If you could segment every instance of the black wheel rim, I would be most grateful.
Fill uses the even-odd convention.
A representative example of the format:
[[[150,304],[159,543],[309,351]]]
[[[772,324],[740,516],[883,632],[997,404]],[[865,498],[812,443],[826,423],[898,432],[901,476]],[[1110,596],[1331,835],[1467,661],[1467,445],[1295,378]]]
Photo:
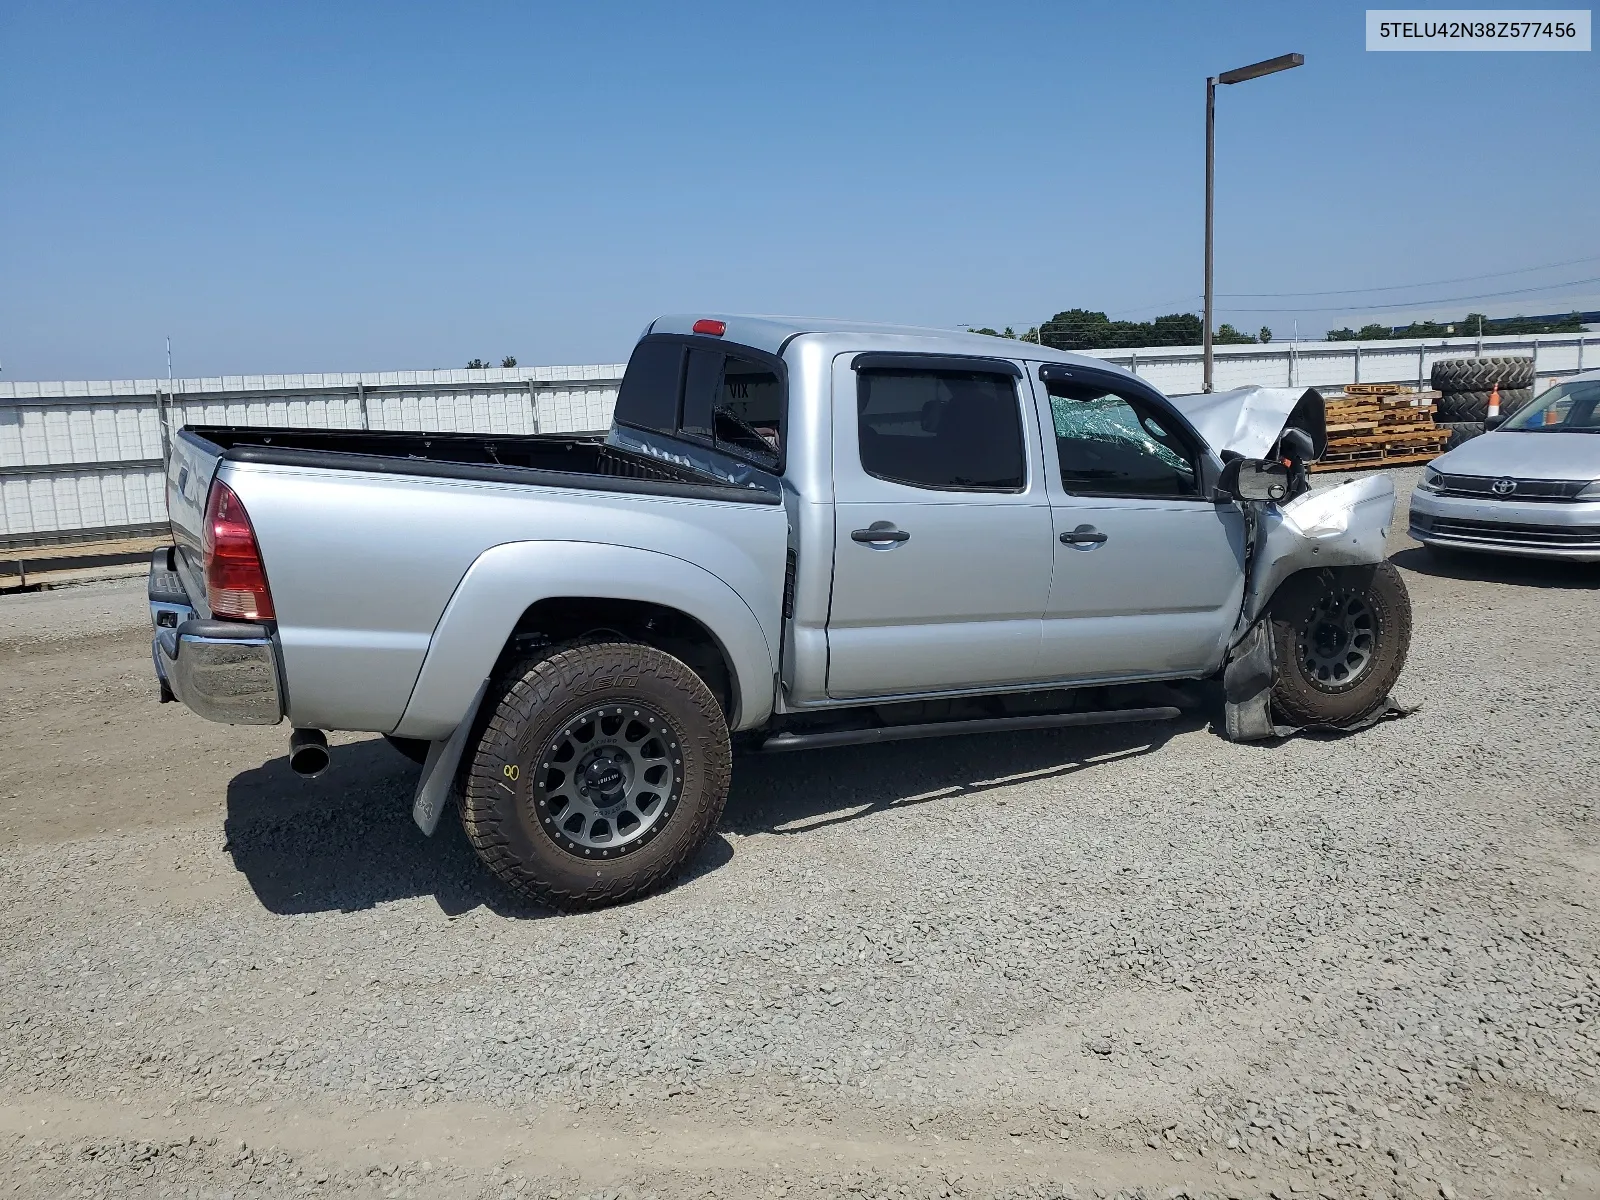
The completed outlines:
[[[586,708],[567,720],[544,747],[535,770],[531,801],[541,829],[562,849],[579,858],[609,858],[628,854],[648,844],[667,825],[682,793],[682,738],[662,714],[646,706],[607,704]]]
[[[1371,667],[1374,660],[1379,633],[1377,618],[1365,595],[1352,590],[1335,590],[1319,597],[1310,616],[1302,625],[1297,642],[1297,656],[1306,681],[1317,690],[1332,694],[1343,692],[1357,685]]]

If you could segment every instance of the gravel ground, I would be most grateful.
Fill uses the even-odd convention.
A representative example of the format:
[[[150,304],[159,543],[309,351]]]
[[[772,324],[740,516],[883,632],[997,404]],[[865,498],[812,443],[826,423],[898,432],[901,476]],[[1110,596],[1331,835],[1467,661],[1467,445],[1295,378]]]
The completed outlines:
[[[1600,571],[1510,562],[1434,560],[1402,535],[1390,539],[1416,605],[1416,636],[1401,690],[1421,711],[1344,739],[1233,746],[1200,716],[1174,724],[1020,734],[740,759],[725,822],[688,877],[662,895],[600,913],[561,917],[509,903],[476,865],[456,824],[425,840],[408,819],[415,769],[374,738],[341,737],[330,773],[308,784],[286,769],[283,730],[228,729],[154,702],[141,589],[123,584],[0,600],[1,717],[9,731],[0,774],[0,1195],[1201,1197],[1600,1195],[1600,893],[1594,807],[1600,755],[1592,680],[1600,655]]]

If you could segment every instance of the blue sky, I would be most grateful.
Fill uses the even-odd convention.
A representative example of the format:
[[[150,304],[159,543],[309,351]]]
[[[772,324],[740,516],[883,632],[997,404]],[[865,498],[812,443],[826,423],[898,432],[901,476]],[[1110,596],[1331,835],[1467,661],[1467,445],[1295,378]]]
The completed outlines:
[[[1196,306],[1201,286],[1204,76],[1292,50],[1307,55],[1304,68],[1219,91],[1217,292],[1301,292],[1425,283],[1558,263],[1538,272],[1353,297],[1221,300],[1218,319],[1312,336],[1348,321],[1600,308],[1600,285],[1548,286],[1600,276],[1600,65],[1593,54],[1365,53],[1362,7],[1352,4],[731,4],[215,4],[5,0],[0,18],[0,379],[99,378],[164,374],[162,338],[172,335],[176,374],[457,366],[510,353],[526,364],[619,361],[650,318],[666,310],[802,313],[937,325],[1028,325],[1070,306],[1136,319]],[[1369,307],[1535,286],[1541,293],[1382,310]]]

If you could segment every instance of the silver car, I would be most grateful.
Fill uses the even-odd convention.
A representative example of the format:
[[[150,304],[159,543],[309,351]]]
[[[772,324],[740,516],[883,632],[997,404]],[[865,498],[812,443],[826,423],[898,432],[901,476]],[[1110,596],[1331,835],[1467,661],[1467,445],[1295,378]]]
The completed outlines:
[[[1583,562],[1600,562],[1600,372],[1592,370],[1555,385],[1512,414],[1497,427],[1438,458],[1429,465],[1411,498],[1410,535],[1427,546]]]

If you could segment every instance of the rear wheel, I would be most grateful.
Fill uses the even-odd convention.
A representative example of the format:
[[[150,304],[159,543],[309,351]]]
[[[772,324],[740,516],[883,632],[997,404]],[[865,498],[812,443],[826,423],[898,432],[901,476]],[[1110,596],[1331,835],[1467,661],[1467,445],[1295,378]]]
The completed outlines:
[[[515,667],[478,744],[460,803],[470,843],[491,872],[512,890],[535,901],[567,909],[594,907],[640,897],[681,870],[704,843],[723,811],[731,772],[729,732],[718,702],[697,674],[681,661],[653,647],[628,643],[596,643],[572,647]]]
[[[1269,612],[1278,676],[1271,694],[1275,710],[1294,725],[1346,724],[1367,715],[1383,703],[1404,665],[1411,635],[1411,605],[1403,580],[1391,563],[1305,571],[1291,577],[1272,599]]]

